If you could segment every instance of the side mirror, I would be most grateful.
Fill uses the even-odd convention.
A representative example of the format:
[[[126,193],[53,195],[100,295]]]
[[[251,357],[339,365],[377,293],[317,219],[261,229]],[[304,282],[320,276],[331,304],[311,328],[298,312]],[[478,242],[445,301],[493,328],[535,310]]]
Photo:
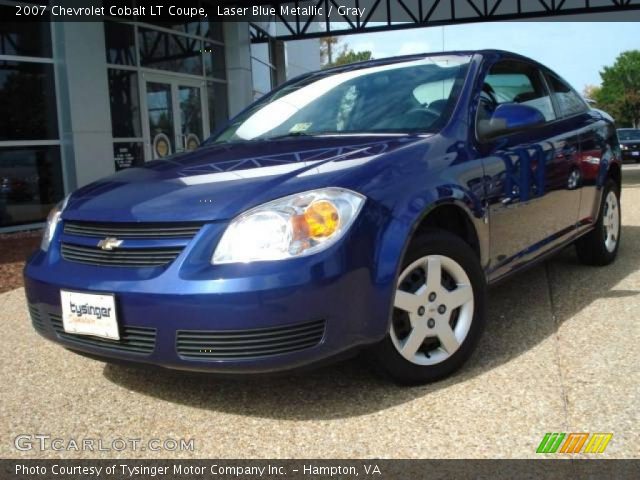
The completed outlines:
[[[515,103],[506,103],[498,106],[493,113],[490,119],[479,121],[477,127],[480,138],[486,140],[491,139],[499,135],[512,133],[541,125],[546,121],[543,115],[538,109],[527,105]]]

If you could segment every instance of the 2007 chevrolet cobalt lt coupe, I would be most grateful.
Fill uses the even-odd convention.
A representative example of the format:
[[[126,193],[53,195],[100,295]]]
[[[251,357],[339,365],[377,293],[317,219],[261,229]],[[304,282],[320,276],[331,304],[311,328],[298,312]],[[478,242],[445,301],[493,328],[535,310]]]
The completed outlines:
[[[33,325],[40,334],[72,350],[103,358],[144,362],[172,368],[232,373],[270,372],[321,363],[363,348],[374,365],[400,383],[420,383],[442,378],[460,367],[473,351],[485,322],[486,286],[520,270],[573,242],[583,263],[602,266],[614,261],[620,242],[620,148],[614,123],[606,113],[591,109],[565,81],[544,66],[526,58],[498,50],[410,56],[365,62],[308,74],[288,82],[247,108],[197,149],[129,169],[76,190],[51,212],[40,250],[31,257],[25,270],[26,292]]]

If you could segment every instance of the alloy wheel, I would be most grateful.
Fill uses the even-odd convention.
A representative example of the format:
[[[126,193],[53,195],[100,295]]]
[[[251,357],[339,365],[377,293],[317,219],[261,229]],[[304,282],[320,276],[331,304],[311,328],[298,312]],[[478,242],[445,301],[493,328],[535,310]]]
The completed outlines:
[[[603,217],[604,239],[606,249],[610,252],[614,251],[618,242],[620,226],[620,221],[618,203],[617,197],[614,191],[609,191],[606,197],[604,206]]]
[[[405,268],[399,278],[394,303],[394,311],[390,334],[393,343],[398,352],[407,360],[418,365],[434,365],[442,362],[455,353],[464,341],[470,329],[474,314],[474,292],[468,275],[456,261],[446,256],[438,255],[428,255],[413,262]]]

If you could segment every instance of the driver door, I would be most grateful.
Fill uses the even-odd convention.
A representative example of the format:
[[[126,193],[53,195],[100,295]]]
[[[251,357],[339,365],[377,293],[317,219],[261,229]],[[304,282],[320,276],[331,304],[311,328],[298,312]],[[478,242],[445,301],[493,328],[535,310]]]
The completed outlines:
[[[556,121],[557,116],[544,78],[536,66],[523,61],[506,60],[496,63],[490,69],[484,80],[481,104],[478,109],[478,116],[490,114],[492,106],[486,104],[519,103],[536,108],[545,116],[546,124],[515,133],[504,135],[482,145],[485,172],[489,179],[487,195],[490,229],[490,256],[489,275],[491,279],[496,279],[519,267],[565,240],[574,232],[580,201],[579,191],[576,187],[575,171],[578,167],[578,133],[561,131]]]

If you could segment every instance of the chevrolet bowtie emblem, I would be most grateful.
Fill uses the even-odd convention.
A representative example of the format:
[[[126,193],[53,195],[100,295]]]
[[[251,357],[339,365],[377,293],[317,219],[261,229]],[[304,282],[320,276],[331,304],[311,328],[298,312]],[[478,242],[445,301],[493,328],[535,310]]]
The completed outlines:
[[[120,246],[123,242],[123,241],[118,239],[114,237],[108,237],[104,239],[99,241],[97,246],[103,250],[111,251],[112,250]]]

